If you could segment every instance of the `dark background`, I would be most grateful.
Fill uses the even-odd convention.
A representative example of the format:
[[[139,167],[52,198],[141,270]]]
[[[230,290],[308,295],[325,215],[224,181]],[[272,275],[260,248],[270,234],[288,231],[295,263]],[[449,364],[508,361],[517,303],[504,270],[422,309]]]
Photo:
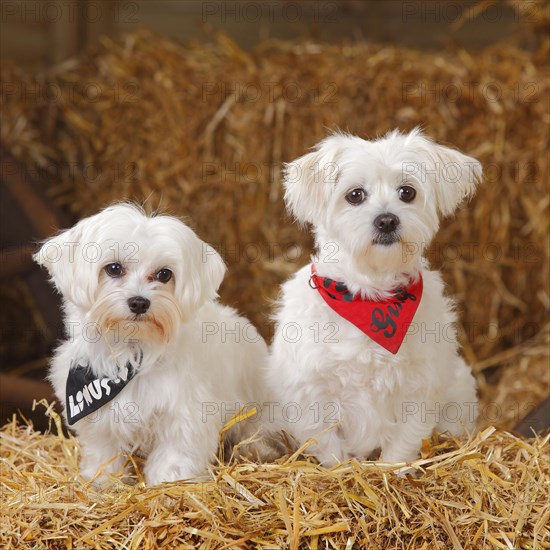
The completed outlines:
[[[524,25],[537,21],[533,0],[522,0],[522,15],[504,0],[492,3],[469,0],[266,0],[259,1],[161,0],[4,0],[1,5],[2,30],[0,44],[2,58],[9,58],[26,67],[50,67],[96,44],[102,36],[116,37],[144,26],[176,41],[211,38],[213,33],[221,29],[246,50],[267,39],[291,40],[305,36],[327,42],[362,40],[393,43],[413,48],[441,49],[459,45],[470,48],[480,48],[504,39],[521,40],[525,45],[533,44],[533,37]]]

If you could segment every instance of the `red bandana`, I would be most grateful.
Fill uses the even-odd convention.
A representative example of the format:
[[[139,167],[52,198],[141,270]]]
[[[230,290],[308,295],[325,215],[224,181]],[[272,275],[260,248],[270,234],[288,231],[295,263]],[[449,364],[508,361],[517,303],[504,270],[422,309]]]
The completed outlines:
[[[421,299],[423,288],[423,281],[420,275],[418,280],[407,287],[399,287],[393,291],[394,295],[390,298],[383,301],[371,301],[363,299],[358,295],[353,296],[344,283],[338,282],[328,278],[318,276],[312,263],[310,285],[317,290],[325,301],[335,312],[358,328],[373,340],[393,354],[397,353],[411,324]]]

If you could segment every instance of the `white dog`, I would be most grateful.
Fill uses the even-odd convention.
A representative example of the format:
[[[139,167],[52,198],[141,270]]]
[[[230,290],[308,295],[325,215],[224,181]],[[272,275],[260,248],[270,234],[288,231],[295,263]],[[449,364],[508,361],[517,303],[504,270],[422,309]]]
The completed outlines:
[[[63,296],[67,340],[56,350],[49,376],[68,422],[76,431],[82,446],[81,476],[92,479],[100,468],[99,482],[105,482],[107,474],[119,471],[123,461],[121,452],[139,451],[147,457],[144,472],[148,484],[193,477],[204,473],[218,448],[220,429],[242,406],[261,400],[260,372],[267,358],[267,347],[258,333],[253,339],[249,322],[215,300],[226,269],[221,257],[178,219],[167,216],[147,216],[136,206],[120,204],[108,208],[44,243],[33,259],[47,268],[55,285]],[[233,437],[240,438],[254,433],[254,422],[238,424]]]
[[[299,222],[312,224],[318,255],[283,285],[280,305],[276,316],[277,328],[270,356],[268,379],[286,430],[301,444],[312,438],[314,442],[308,449],[326,466],[353,457],[366,457],[381,448],[381,461],[406,462],[417,458],[422,442],[435,428],[458,435],[474,427],[477,401],[474,377],[458,352],[453,302],[444,296],[444,287],[439,272],[430,271],[422,253],[438,229],[440,216],[450,215],[464,198],[472,194],[483,172],[479,161],[428,140],[418,129],[405,136],[396,131],[372,142],[340,133],[324,139],[312,152],[285,166],[285,202]]]

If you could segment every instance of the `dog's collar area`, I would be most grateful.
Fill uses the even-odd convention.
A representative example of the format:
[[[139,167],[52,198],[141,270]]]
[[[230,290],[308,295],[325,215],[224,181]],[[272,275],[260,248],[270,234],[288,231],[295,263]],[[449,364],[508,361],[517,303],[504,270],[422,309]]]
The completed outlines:
[[[349,302],[354,301],[357,297],[352,294],[344,283],[336,281],[330,278],[317,275],[313,263],[311,266],[311,275],[309,279],[309,286],[313,289],[318,290],[321,286],[332,299],[345,301]]]
[[[79,420],[93,413],[115,398],[136,375],[143,360],[143,352],[141,348],[135,355],[132,361],[128,361],[123,367],[119,367],[118,374],[114,379],[104,376],[97,376],[93,373],[89,361],[85,365],[81,359],[72,360],[66,384],[66,412],[68,424],[72,425]],[[100,420],[96,417],[95,421]]]
[[[318,276],[312,263],[309,281],[310,288],[317,290],[326,303],[339,315],[354,325],[377,343],[393,354],[397,353],[403,342],[414,317],[422,296],[423,286],[423,280],[421,274],[416,282],[412,280],[408,286],[400,286],[393,290],[392,296],[383,300],[370,300],[362,298],[359,294],[354,296],[344,283],[325,277]]]

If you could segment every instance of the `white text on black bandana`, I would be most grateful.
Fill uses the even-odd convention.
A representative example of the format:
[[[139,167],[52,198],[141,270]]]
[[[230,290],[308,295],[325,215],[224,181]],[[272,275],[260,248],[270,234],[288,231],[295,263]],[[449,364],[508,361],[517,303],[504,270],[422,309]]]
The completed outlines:
[[[135,366],[130,360],[124,367],[119,370],[119,376],[114,379],[106,377],[96,377],[88,365],[83,366],[76,361],[72,364],[67,378],[66,391],[66,409],[68,424],[72,425],[79,420],[94,412],[117,396],[136,374],[136,370],[141,364],[143,357],[142,351],[137,357]]]

